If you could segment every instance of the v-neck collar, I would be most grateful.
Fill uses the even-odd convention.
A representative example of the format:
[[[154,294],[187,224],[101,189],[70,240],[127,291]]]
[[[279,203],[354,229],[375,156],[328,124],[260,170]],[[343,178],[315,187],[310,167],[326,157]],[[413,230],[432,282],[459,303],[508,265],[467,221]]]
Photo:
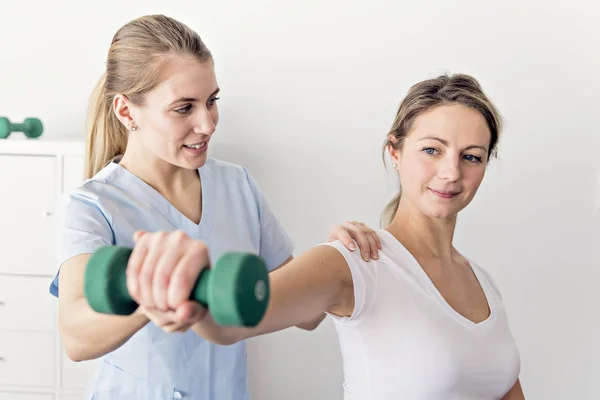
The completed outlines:
[[[390,239],[391,243],[395,250],[401,252],[410,263],[410,267],[419,278],[427,287],[432,294],[450,316],[456,321],[462,325],[470,329],[483,329],[490,324],[496,317],[496,306],[490,293],[490,290],[485,279],[476,268],[474,268],[473,263],[468,259],[469,266],[476,277],[483,291],[490,312],[487,318],[479,322],[475,322],[462,315],[449,304],[424,270],[418,261],[406,247],[391,233],[385,229],[381,229]]]
[[[115,172],[123,178],[123,189],[128,191],[139,198],[143,198],[152,207],[170,221],[177,229],[181,229],[188,233],[188,235],[195,237],[206,238],[211,230],[213,210],[212,212],[213,201],[212,178],[208,167],[206,163],[198,169],[201,184],[202,208],[201,218],[198,224],[191,220],[187,217],[175,207],[162,195],[155,189],[130,171],[120,165],[117,161],[113,161],[109,165]]]

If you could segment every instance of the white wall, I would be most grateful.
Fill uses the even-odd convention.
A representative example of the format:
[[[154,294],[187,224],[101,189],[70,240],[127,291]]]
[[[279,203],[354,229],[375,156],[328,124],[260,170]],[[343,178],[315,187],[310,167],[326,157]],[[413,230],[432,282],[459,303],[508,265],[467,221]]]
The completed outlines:
[[[522,381],[528,399],[600,399],[600,321],[598,285],[600,278],[600,251],[592,249],[600,240],[600,11],[596,1],[483,1],[334,1],[330,0],[188,1],[101,1],[95,2],[2,0],[0,7],[0,114],[17,119],[30,115],[42,117],[49,136],[81,135],[88,95],[101,72],[109,42],[116,29],[130,19],[148,13],[166,13],[187,23],[201,34],[214,53],[222,92],[221,119],[212,154],[250,167],[300,251],[325,239],[330,225],[353,218],[377,227],[380,211],[395,187],[382,165],[379,149],[397,105],[411,84],[444,71],[470,73],[477,77],[502,111],[508,125],[500,145],[500,159],[493,163],[478,197],[460,220],[456,246],[492,272],[502,290],[523,363]],[[250,341],[251,381],[255,399],[340,399],[342,374],[337,338],[329,320],[314,333],[291,330]]]

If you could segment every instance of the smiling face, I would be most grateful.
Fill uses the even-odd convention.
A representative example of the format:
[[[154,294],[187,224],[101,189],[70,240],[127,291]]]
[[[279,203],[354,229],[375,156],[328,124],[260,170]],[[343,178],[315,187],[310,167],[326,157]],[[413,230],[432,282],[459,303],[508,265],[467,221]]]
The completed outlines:
[[[470,203],[477,191],[485,174],[491,138],[490,130],[483,115],[474,109],[457,104],[444,104],[429,109],[416,117],[410,130],[400,146],[388,148],[393,161],[398,167],[402,192],[400,207],[409,207],[417,210],[428,217],[445,219],[453,218]],[[391,134],[389,140],[394,143],[396,139]]]
[[[143,104],[135,105],[122,96],[115,97],[115,111],[123,121],[132,121],[139,129],[130,132],[128,147],[132,145],[142,149],[144,153],[167,162],[172,165],[188,169],[198,169],[206,162],[208,145],[218,123],[219,117],[216,101],[219,90],[212,61],[200,61],[190,56],[171,57],[161,69],[161,83],[143,95]]]

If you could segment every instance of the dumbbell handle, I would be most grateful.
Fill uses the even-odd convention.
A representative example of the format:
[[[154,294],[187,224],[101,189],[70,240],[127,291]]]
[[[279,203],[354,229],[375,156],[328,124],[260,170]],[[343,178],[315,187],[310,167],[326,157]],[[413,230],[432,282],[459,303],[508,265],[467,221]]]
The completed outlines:
[[[31,130],[32,128],[32,126],[28,123],[12,123],[11,121],[10,126],[10,130],[14,132],[27,132]]]
[[[105,313],[121,315],[128,315],[132,313],[137,309],[138,305],[131,296],[127,286],[126,269],[128,261],[133,249],[124,247],[117,249],[106,247],[100,249],[91,256],[88,265],[95,265],[97,259],[104,263],[107,263],[106,268],[109,270],[110,278],[106,283],[112,286],[110,290],[115,297],[115,302],[110,309],[100,309],[96,311]],[[208,267],[202,270],[193,288],[190,299],[196,301],[205,307],[208,307],[208,289],[211,271]],[[86,285],[85,290],[91,296],[97,296],[96,290],[104,291],[108,289],[97,285],[97,281],[90,279],[86,279]],[[109,252],[111,253],[108,259],[105,258]]]
[[[211,315],[216,322],[223,325],[254,326],[260,322],[266,310],[269,300],[269,282],[267,266],[259,255],[237,252],[229,252],[223,254],[217,259],[213,268],[204,268],[195,283],[189,299],[197,302],[210,310]],[[126,268],[133,249],[119,246],[106,246],[94,251],[87,264],[84,280],[84,294],[93,310],[100,313],[116,315],[131,315],[139,306],[131,296],[127,287]]]
[[[37,138],[42,134],[43,130],[43,125],[39,119],[35,118],[27,118],[21,123],[15,123],[11,122],[8,118],[4,117],[0,117],[0,139],[4,139],[8,137],[12,132],[21,132],[25,133],[25,136],[29,138]]]

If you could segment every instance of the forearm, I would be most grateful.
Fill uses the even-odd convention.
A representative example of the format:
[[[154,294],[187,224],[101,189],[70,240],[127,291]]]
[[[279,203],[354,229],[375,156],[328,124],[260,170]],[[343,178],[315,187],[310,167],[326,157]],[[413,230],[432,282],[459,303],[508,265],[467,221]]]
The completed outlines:
[[[340,253],[328,246],[320,246],[310,250],[288,264],[269,274],[270,284],[270,301],[264,317],[256,327],[248,328],[217,326],[209,315],[202,321],[192,327],[193,331],[207,340],[220,344],[231,344],[250,337],[257,336],[281,330],[291,327],[304,325],[322,320],[325,312],[340,309],[340,304],[349,305],[346,298],[352,293],[351,287],[348,289],[346,284],[350,275],[348,267]],[[353,305],[353,295],[350,300]]]
[[[68,357],[74,361],[82,361],[94,359],[104,355],[120,347],[133,335],[149,322],[145,316],[137,312],[129,316],[111,316],[97,313],[92,310],[85,299],[83,298],[61,303],[59,311],[59,326],[62,344]]]

